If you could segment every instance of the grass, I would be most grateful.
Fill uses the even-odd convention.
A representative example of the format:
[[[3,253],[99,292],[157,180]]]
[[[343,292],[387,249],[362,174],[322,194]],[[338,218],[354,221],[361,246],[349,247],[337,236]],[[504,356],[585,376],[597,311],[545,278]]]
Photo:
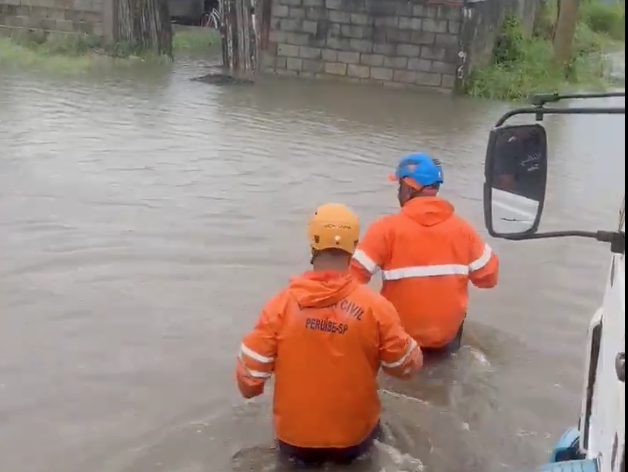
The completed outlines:
[[[623,49],[625,38],[625,3],[617,1],[606,3],[599,0],[582,0],[580,4],[579,16],[574,43],[572,60],[566,70],[562,67],[557,67],[553,62],[552,36],[558,5],[552,0],[545,0],[543,9],[536,22],[533,34],[526,34],[517,19],[511,18],[506,20],[495,47],[492,62],[486,66],[478,68],[472,72],[467,83],[466,93],[476,97],[518,101],[526,98],[535,93],[544,93],[576,88],[602,88],[609,85],[610,80],[606,74],[608,65],[606,53]]]
[[[173,49],[175,53],[201,53],[207,51],[208,46],[219,44],[221,39],[219,32],[211,28],[191,27],[174,27],[173,44]]]
[[[53,35],[43,32],[32,31],[11,37],[0,37],[0,66],[4,65],[25,68],[36,68],[54,72],[75,73],[101,67],[124,66],[145,62],[152,62],[163,61],[163,58],[137,55],[133,49],[122,44],[111,46],[106,46],[97,38],[87,35]],[[218,43],[220,39],[219,33],[209,28],[176,28],[173,35],[173,48],[174,54],[195,54],[205,52],[209,46]]]

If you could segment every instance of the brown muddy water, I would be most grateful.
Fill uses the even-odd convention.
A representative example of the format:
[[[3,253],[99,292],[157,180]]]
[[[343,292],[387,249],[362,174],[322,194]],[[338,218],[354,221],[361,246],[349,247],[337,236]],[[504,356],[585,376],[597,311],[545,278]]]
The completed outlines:
[[[482,231],[482,176],[487,130],[509,105],[344,85],[267,79],[254,86],[216,87],[188,80],[206,72],[204,63],[182,60],[171,69],[128,70],[68,79],[34,72],[0,71],[0,471],[5,472],[213,472],[274,470],[268,395],[248,403],[238,398],[232,370],[241,337],[252,325],[261,306],[293,273],[308,268],[308,250],[304,226],[313,208],[326,201],[342,201],[357,210],[365,226],[381,214],[396,210],[396,191],[385,178],[401,154],[424,149],[445,161],[444,195]],[[543,461],[557,434],[577,422],[587,324],[601,298],[609,261],[607,248],[591,241],[559,240],[521,243],[490,241],[502,260],[501,282],[496,290],[472,293],[466,346],[456,363],[408,385],[382,380],[383,419],[388,437],[373,465],[359,464],[356,470],[395,472],[524,472]],[[599,117],[552,118],[546,121],[552,146],[551,188],[543,228],[613,229],[625,185],[625,118]]]

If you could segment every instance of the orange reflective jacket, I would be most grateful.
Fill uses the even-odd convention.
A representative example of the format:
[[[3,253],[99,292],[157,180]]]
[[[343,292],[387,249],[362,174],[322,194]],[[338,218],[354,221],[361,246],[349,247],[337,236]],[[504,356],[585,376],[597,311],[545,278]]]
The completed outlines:
[[[349,273],[327,272],[308,272],[291,280],[289,286],[278,294],[264,307],[253,331],[244,337],[235,375],[241,392],[246,399],[261,394],[266,380],[275,374],[274,409],[275,433],[278,439],[290,445],[309,448],[343,448],[357,445],[368,436],[379,420],[380,406],[377,391],[376,376],[381,365],[387,373],[403,378],[409,377],[422,363],[421,353],[416,344],[405,332],[392,305],[377,293],[355,281]]]
[[[383,278],[382,295],[395,306],[405,329],[422,348],[438,348],[444,346],[454,339],[465,317],[468,300],[468,281],[481,288],[492,288],[498,283],[498,259],[489,247],[466,221],[454,214],[453,206],[439,197],[419,197],[411,200],[401,208],[400,213],[383,217],[371,225],[359,245],[352,262],[352,271],[355,277],[366,284],[375,272],[381,269]]]

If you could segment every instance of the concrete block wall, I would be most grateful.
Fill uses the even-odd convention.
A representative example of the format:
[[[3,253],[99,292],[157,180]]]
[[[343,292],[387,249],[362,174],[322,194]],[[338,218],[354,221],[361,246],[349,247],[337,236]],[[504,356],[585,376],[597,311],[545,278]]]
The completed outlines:
[[[0,34],[10,35],[21,30],[39,30],[57,33],[82,33],[102,37],[106,35],[106,19],[107,15],[106,8],[112,5],[106,0],[0,0]]]
[[[272,0],[267,39],[262,55],[262,70],[280,75],[314,77],[335,77],[357,82],[363,82],[396,87],[417,87],[452,91],[456,86],[460,55],[459,37],[464,11],[462,4],[457,2],[436,5],[428,0]]]

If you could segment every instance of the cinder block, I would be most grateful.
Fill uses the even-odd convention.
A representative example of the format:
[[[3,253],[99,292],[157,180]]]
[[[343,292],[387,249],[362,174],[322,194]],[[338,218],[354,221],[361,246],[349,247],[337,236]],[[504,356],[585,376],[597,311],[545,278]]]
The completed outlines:
[[[427,59],[443,61],[446,57],[446,49],[442,47],[434,46],[421,46],[421,52],[420,57]]]
[[[431,86],[441,86],[441,74],[425,72],[417,72],[416,82],[418,85]]]
[[[324,8],[325,4],[325,0],[303,0],[303,6],[306,7]]]
[[[410,30],[405,30],[397,28],[387,28],[386,38],[387,42],[398,43],[408,43],[411,41],[412,31]]]
[[[72,22],[73,25],[72,30],[73,33],[81,33],[89,35],[93,35],[93,23],[91,22]]]
[[[351,64],[358,64],[360,61],[360,53],[357,52],[341,51],[339,53],[338,51],[338,56],[337,61],[342,63]]]
[[[282,43],[288,43],[290,42],[286,40],[288,33],[282,31],[276,30],[271,30],[268,37],[269,41],[269,42]]]
[[[331,10],[337,10],[342,8],[343,1],[341,0],[325,0],[325,7]]]
[[[432,72],[432,66],[433,62],[431,60],[419,58],[413,58],[408,60],[408,69],[413,71]]]
[[[423,19],[421,18],[413,18],[411,24],[411,29],[414,31],[423,31]]]
[[[443,18],[454,21],[458,21],[462,20],[463,16],[463,11],[464,7],[456,6],[452,6],[450,7],[445,9],[444,13]]]
[[[307,34],[311,34],[315,35],[317,32],[318,27],[318,23],[316,21],[304,20],[302,23],[301,28],[303,32]]]
[[[299,47],[294,45],[284,44],[279,44],[278,47],[278,53],[277,51],[278,56],[282,56],[297,57],[299,56]]]
[[[347,74],[347,64],[339,63],[325,63],[324,66],[324,72],[328,74],[344,76]]]
[[[412,15],[415,17],[419,17],[421,18],[426,16],[426,7],[423,5],[414,5],[413,7],[413,11]]]
[[[289,7],[285,5],[282,5],[274,3],[272,6],[271,15],[273,17],[281,18],[285,18],[289,16]]]
[[[408,17],[400,17],[398,20],[398,27],[401,29],[412,29],[412,19],[414,18]]]
[[[324,68],[323,65],[324,65],[323,61],[316,59],[303,59],[302,64],[303,65],[302,70],[309,73],[313,74],[323,72]]]
[[[432,68],[431,72],[442,74],[454,75],[457,69],[456,64],[439,61],[434,61],[432,64]]]
[[[393,74],[393,80],[396,82],[409,84],[410,83],[415,83],[417,80],[417,72],[405,70],[395,70]]]
[[[287,65],[287,58],[285,57],[277,57],[275,61],[276,66],[274,67],[277,69],[286,69]]]
[[[324,20],[327,18],[327,12],[324,8],[310,7],[305,7],[305,17],[306,19],[315,21]]]
[[[438,7],[436,6],[425,6],[424,14],[424,18],[436,19],[438,16]]]
[[[260,59],[260,63],[261,67],[263,70],[270,69],[274,68],[276,64],[276,58],[273,56],[269,54],[262,53]]]
[[[395,54],[396,50],[396,45],[387,43],[383,42],[385,43],[375,43],[373,46],[373,52],[377,54],[388,55],[390,55]]]
[[[411,16],[413,8],[412,3],[408,0],[401,0],[396,2],[395,9],[395,14],[398,16]]]
[[[393,80],[393,69],[388,69],[384,67],[371,67],[371,79],[378,80]]]
[[[448,27],[448,22],[445,20],[437,20],[428,18],[423,20],[422,30],[426,32],[441,33],[447,33]]]
[[[455,75],[447,75],[443,74],[441,78],[441,87],[448,89],[453,90],[455,86]]]
[[[448,21],[448,33],[452,34],[456,34],[456,35],[460,33],[461,26],[461,22],[456,20],[452,20]]]
[[[333,10],[329,10],[328,15],[329,21],[333,23],[340,23],[349,24],[351,20],[351,15],[349,12]]]
[[[342,25],[341,30],[341,35],[344,37],[359,39],[367,38],[371,37],[372,33],[372,29],[366,26],[352,25]]]
[[[351,77],[362,78],[370,78],[370,67],[366,66],[352,64],[348,66],[347,71],[347,75]]]
[[[304,19],[305,17],[305,11],[303,8],[295,7],[289,7],[289,17],[295,19]]]
[[[287,60],[287,69],[290,70],[301,71],[302,69],[302,59],[298,58],[288,57]]]
[[[97,37],[100,38],[105,37],[104,26],[102,22],[97,22],[93,24],[93,29],[92,34]]]
[[[369,53],[373,52],[373,43],[371,40],[363,39],[350,39],[350,49],[357,52],[365,53]]]
[[[362,13],[351,13],[350,18],[351,25],[352,24],[365,26],[367,25],[371,25],[375,22],[367,15]]]
[[[375,26],[382,27],[392,27],[397,28],[399,25],[399,18],[397,17],[383,17],[381,18],[375,18],[375,23],[374,21]]]
[[[310,45],[311,40],[309,35],[304,33],[294,32],[286,33],[286,39],[285,43],[299,46],[303,46]]]
[[[330,23],[327,25],[327,29],[328,37],[340,37],[341,35],[341,31],[342,25],[338,23]]]
[[[274,0],[272,1],[278,4],[285,5],[293,7],[298,7],[302,6],[302,0]]]
[[[320,48],[316,48],[305,46],[301,46],[299,49],[299,55],[301,58],[308,59],[320,59],[321,57],[321,50]]]
[[[458,36],[457,35],[449,34],[436,34],[435,43],[436,45],[445,46],[457,46],[459,42]]]
[[[436,35],[434,33],[422,31],[413,31],[412,33],[410,42],[413,44],[422,45],[424,44],[429,45],[434,44]]]
[[[418,45],[408,44],[399,44],[397,47],[397,53],[399,56],[414,57],[419,57],[421,49]]]
[[[380,54],[368,54],[364,53],[360,55],[360,62],[361,64],[373,67],[382,67],[384,60],[384,56]]]
[[[327,62],[337,62],[338,58],[338,51],[333,50],[329,49],[323,49],[321,52],[322,59]]]
[[[327,44],[328,48],[333,49],[346,51],[351,49],[350,39],[329,37],[327,40]]]
[[[291,19],[281,19],[280,24],[280,28],[282,31],[293,32],[298,32],[302,31],[302,22],[301,20]]]
[[[384,61],[383,63],[384,67],[395,69],[407,69],[408,59],[405,57],[394,57],[388,56],[384,57]]]

